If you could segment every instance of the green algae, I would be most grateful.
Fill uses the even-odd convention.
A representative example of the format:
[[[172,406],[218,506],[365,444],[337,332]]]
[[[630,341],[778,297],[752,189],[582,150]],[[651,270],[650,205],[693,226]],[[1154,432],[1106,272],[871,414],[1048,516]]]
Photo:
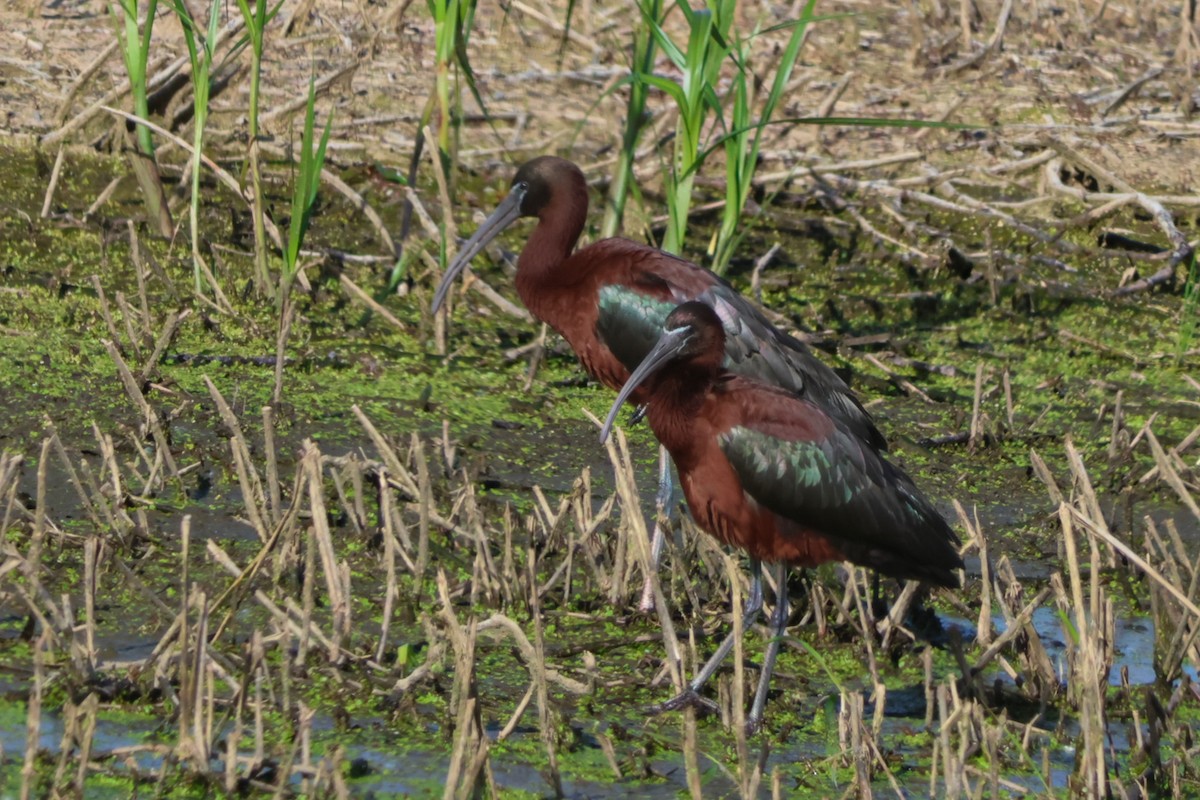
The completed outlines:
[[[1036,559],[1054,550],[1057,528],[1046,524],[1046,492],[1028,473],[1030,447],[1053,456],[1069,434],[1090,463],[1105,463],[1110,422],[1097,413],[1121,388],[1127,428],[1134,431],[1154,415],[1156,435],[1175,443],[1196,424],[1184,365],[1162,355],[1172,349],[1160,330],[1174,319],[1174,297],[1101,302],[1081,290],[1066,293],[1002,286],[995,299],[984,285],[962,285],[943,270],[914,274],[889,254],[841,241],[836,248],[799,236],[786,240],[792,270],[777,270],[765,300],[805,328],[839,339],[887,332],[890,346],[909,359],[952,368],[953,373],[899,371],[940,402],[930,405],[911,397],[852,352],[825,358],[848,368],[893,444],[894,456],[932,496],[979,503],[1020,507],[1019,518],[987,529],[995,546],[1014,557]],[[506,362],[499,352],[536,336],[534,327],[461,309],[450,325],[450,358],[433,354],[419,298],[386,300],[407,330],[397,331],[345,304],[334,281],[322,278],[315,295],[302,301],[290,343],[280,427],[285,453],[305,437],[351,450],[366,440],[348,408],[355,403],[403,450],[411,433],[440,438],[444,419],[489,514],[509,501],[520,511],[534,508],[528,488],[566,491],[582,467],[591,465],[598,495],[607,486],[608,466],[583,409],[602,416],[611,395],[580,379],[573,355],[552,351],[528,391],[524,361]],[[1,447],[16,452],[36,453],[46,413],[73,448],[93,447],[91,421],[105,431],[132,431],[140,423],[101,341],[110,335],[88,276],[96,273],[112,303],[118,290],[133,298],[127,241],[87,227],[20,221],[29,235],[0,237],[0,264],[8,291],[0,293],[0,324],[6,331],[6,357],[0,360],[0,393],[21,399],[0,409]],[[271,402],[271,368],[245,361],[273,353],[272,311],[243,304],[232,319],[196,313],[182,326],[169,352],[237,357],[232,363],[188,364],[168,359],[154,368],[153,401],[172,411],[172,443],[207,466],[215,486],[200,504],[174,497],[149,535],[160,551],[137,565],[144,584],[169,602],[178,603],[177,515],[190,509],[232,518],[243,507],[223,430],[202,379],[207,374],[234,406],[250,439],[261,438],[258,409]],[[591,742],[598,733],[612,737],[629,786],[668,787],[649,767],[656,757],[673,760],[682,740],[677,716],[647,716],[643,709],[668,697],[669,685],[648,686],[662,653],[650,620],[620,618],[608,609],[599,626],[558,615],[546,617],[547,652],[584,637],[622,642],[604,650],[602,672],[611,682],[584,699],[551,692],[560,770],[567,779],[603,783],[614,780],[607,758]],[[776,749],[813,756],[807,763],[780,763],[795,796],[821,796],[854,780],[837,741],[836,692],[866,690],[864,645],[853,631],[836,631],[824,640],[800,631],[812,649],[789,642],[782,654],[765,739]],[[441,769],[453,745],[446,728],[452,671],[443,663],[403,712],[390,713],[369,681],[323,669],[314,657],[298,690],[308,705],[333,719],[313,747],[320,754],[358,733],[369,760],[420,753]],[[486,726],[493,731],[506,723],[530,677],[508,646],[481,642],[476,674]],[[132,588],[110,574],[100,581],[101,634],[138,635],[146,644],[169,623]],[[339,556],[348,560],[358,595],[352,600],[355,619],[373,621],[346,644],[354,649],[378,630],[379,548],[339,528]],[[969,426],[975,367],[983,363],[991,391],[982,401],[994,436],[980,449],[929,447],[920,442]],[[714,719],[699,726],[708,786],[719,787],[738,758],[731,738]],[[530,709],[521,735],[492,748],[496,760],[546,770],[549,764]],[[934,220],[976,243],[1018,252],[1038,245],[999,226]],[[63,193],[68,207],[123,168],[117,161],[81,159]],[[924,680],[918,649],[879,659],[880,678],[889,690],[903,690]],[[905,753],[916,782],[932,745],[932,732],[909,729],[884,740]],[[74,552],[43,556],[61,591],[78,596],[82,576]],[[647,487],[653,472],[655,445],[644,424],[627,430]],[[141,244],[177,278],[187,272],[180,247],[146,237]],[[221,526],[209,531],[239,564],[249,562],[258,546]],[[0,647],[0,665],[29,664],[31,649],[11,625]],[[1112,260],[1088,257],[1077,264],[1086,286],[1112,282]],[[296,722],[282,714],[267,714],[268,745],[285,748]],[[422,630],[392,628],[391,643],[419,664]],[[438,549],[439,565],[457,579],[471,578],[470,556]],[[155,320],[189,304],[152,282]],[[350,218],[332,203],[313,226],[318,241]],[[1008,429],[1003,394],[994,389],[1006,369],[1014,387],[1014,426]],[[220,587],[224,577],[215,565],[196,562],[191,580]],[[269,622],[265,613],[249,606],[238,614],[239,635]],[[947,650],[934,650],[935,678],[954,675],[958,664]],[[136,707],[156,719],[170,711],[165,701],[143,698]],[[511,294],[506,272],[482,264],[481,275]],[[121,775],[100,775],[96,791],[127,791]],[[594,613],[585,592],[556,611]],[[13,195],[37,204],[35,171]],[[436,778],[420,778],[410,791],[441,795]],[[435,597],[429,583],[402,587],[410,598]],[[747,657],[757,658],[762,637],[747,634]],[[931,295],[920,303],[907,296],[914,282]],[[491,613],[479,606],[456,609],[462,618]],[[279,670],[287,657],[272,651],[267,661]],[[180,783],[169,790],[185,797],[198,790]],[[232,237],[232,229],[213,224],[213,237]],[[319,605],[314,618],[326,627],[330,612]],[[0,223],[10,234],[19,223],[9,214]],[[370,236],[355,234],[337,243],[366,243]],[[708,609],[693,609],[694,621],[709,619]],[[698,656],[716,644],[700,638]],[[1136,465],[1148,469],[1148,457],[1135,453]],[[119,334],[126,321],[114,310]]]

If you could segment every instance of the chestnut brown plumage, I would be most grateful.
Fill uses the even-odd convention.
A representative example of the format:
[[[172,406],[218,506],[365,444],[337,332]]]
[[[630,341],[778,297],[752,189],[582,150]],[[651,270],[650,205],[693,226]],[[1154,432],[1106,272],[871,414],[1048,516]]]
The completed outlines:
[[[606,439],[622,402],[636,394],[647,404],[647,422],[676,465],[691,514],[699,526],[719,540],[748,552],[752,560],[752,589],[745,613],[748,626],[761,608],[760,562],[780,565],[774,624],[777,633],[769,646],[748,723],[755,728],[761,719],[770,675],[787,618],[786,566],[810,567],[829,561],[848,560],[891,576],[955,587],[962,564],[955,533],[908,477],[840,419],[813,401],[726,369],[727,342],[723,320],[711,306],[694,301],[681,304],[668,315],[661,338],[625,382],[608,415],[600,437]],[[698,691],[728,652],[729,639],[674,704],[699,700]]]

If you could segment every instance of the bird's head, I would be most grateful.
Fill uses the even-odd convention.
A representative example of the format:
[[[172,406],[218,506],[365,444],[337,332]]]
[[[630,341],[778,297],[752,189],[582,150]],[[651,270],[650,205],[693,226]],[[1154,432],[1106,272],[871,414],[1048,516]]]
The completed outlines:
[[[667,376],[689,376],[700,380],[709,379],[720,367],[724,359],[725,332],[717,312],[711,306],[699,301],[690,301],[675,308],[666,319],[663,332],[656,344],[625,382],[610,410],[600,434],[601,444],[606,440],[621,406],[638,387],[644,384],[648,386],[652,395]]]
[[[586,210],[586,180],[581,170],[571,161],[554,156],[543,156],[532,159],[521,166],[513,179],[509,193],[464,245],[446,271],[435,293],[432,308],[434,314],[439,310],[454,282],[474,257],[502,232],[522,216],[543,218],[550,209],[567,209],[570,204],[577,204],[582,194],[582,212],[579,216],[580,226]]]

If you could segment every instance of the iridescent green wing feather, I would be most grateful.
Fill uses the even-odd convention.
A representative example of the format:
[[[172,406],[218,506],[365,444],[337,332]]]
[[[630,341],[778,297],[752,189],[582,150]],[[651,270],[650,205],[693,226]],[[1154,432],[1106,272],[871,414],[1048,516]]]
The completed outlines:
[[[949,585],[955,581],[949,571],[960,566],[955,535],[944,520],[914,486],[908,476],[840,426],[816,440],[780,438],[749,426],[738,426],[720,435],[719,444],[741,481],[743,490],[763,507],[803,528],[814,530],[832,538],[850,559],[900,577],[918,577]]]
[[[650,295],[625,286],[611,285],[600,288],[597,330],[600,337],[618,359],[631,371],[637,367],[652,348],[662,334],[666,318],[677,304],[669,300],[660,300]]]

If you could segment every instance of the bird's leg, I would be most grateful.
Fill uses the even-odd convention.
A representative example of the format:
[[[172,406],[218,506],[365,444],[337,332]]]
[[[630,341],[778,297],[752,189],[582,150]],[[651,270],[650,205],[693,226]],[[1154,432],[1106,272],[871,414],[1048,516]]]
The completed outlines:
[[[769,684],[782,639],[785,633],[789,616],[789,607],[787,587],[787,566],[783,563],[776,563],[776,604],[771,620],[772,633],[761,669],[760,678],[751,710],[746,722],[747,733],[752,734],[758,730],[762,722]]]
[[[660,458],[655,523],[651,540],[651,558],[650,569],[657,571],[665,541],[664,524],[669,522],[674,512],[673,493],[673,485],[670,456],[666,448],[660,445]],[[655,604],[651,575],[647,574],[645,578],[642,596],[639,605],[640,610],[647,613],[654,610]]]
[[[722,643],[683,692],[660,706],[660,710],[677,710],[688,705],[699,706],[715,710],[715,706],[712,702],[700,697],[699,691],[716,671],[732,649],[735,643],[735,631],[731,631]],[[763,606],[763,596],[760,561],[752,558],[750,563],[751,581],[750,591],[743,610],[743,622],[741,627],[743,631],[754,623]]]

